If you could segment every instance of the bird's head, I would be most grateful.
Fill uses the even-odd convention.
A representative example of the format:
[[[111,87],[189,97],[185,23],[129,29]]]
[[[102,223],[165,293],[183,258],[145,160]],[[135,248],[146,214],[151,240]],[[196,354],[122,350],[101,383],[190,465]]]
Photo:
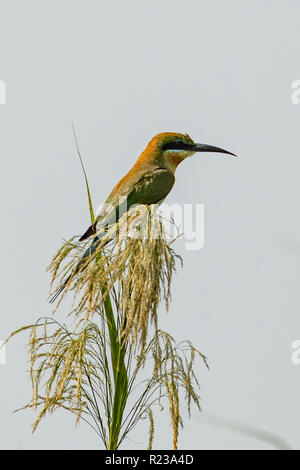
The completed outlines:
[[[212,152],[228,154],[235,156],[234,154],[223,149],[211,145],[195,143],[189,135],[185,134],[170,132],[165,132],[156,135],[150,142],[146,150],[150,150],[155,151],[156,155],[174,172],[179,163],[196,152]]]

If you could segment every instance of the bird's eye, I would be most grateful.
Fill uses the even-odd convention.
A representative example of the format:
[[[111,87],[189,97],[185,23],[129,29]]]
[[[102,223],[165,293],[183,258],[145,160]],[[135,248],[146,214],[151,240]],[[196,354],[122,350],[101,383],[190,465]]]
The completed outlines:
[[[181,141],[179,140],[163,144],[162,150],[179,150],[183,149],[184,145],[185,144]]]
[[[163,144],[162,150],[191,150],[191,144],[185,143],[179,140]]]

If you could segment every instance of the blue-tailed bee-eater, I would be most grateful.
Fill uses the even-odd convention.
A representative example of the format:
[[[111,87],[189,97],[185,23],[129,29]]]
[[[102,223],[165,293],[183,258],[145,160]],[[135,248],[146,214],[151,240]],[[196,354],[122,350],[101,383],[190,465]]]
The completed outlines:
[[[134,205],[138,204],[147,205],[157,205],[161,204],[173,187],[175,180],[175,170],[180,163],[197,152],[214,152],[227,154],[235,156],[235,154],[214,146],[196,143],[186,134],[171,132],[164,132],[154,136],[131,169],[116,185],[105,201],[103,208],[96,217],[94,222],[81,237],[78,241],[82,241],[93,235],[93,241],[90,247],[86,251],[71,275],[57,291],[50,301],[54,302],[66,285],[71,276],[77,273],[82,263],[86,263],[86,259],[94,252],[100,239],[107,233],[107,229]]]

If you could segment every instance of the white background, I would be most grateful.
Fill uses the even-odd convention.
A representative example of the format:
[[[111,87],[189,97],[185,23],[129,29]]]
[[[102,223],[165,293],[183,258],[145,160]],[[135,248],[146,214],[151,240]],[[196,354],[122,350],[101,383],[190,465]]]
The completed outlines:
[[[79,1],[1,0],[0,5],[0,77],[7,85],[6,105],[0,105],[1,199],[2,203],[1,310],[0,338],[4,339],[13,330],[51,313],[47,300],[49,277],[44,269],[62,240],[85,231],[90,221],[81,170],[77,159],[70,121],[74,121],[88,174],[95,206],[103,201],[113,186],[128,170],[153,135],[162,131],[188,132],[195,141],[219,146],[237,153],[239,159],[213,154],[198,154],[181,165],[177,171],[177,182],[167,202],[205,203],[205,245],[201,252],[186,251],[180,241],[175,248],[184,257],[184,269],[179,271],[173,283],[173,300],[170,314],[160,311],[161,325],[179,340],[190,339],[208,358],[211,369],[199,368],[203,410],[218,416],[240,421],[280,435],[294,448],[300,448],[300,367],[291,363],[291,343],[300,337],[299,304],[300,234],[299,213],[300,187],[300,106],[291,103],[291,83],[299,78],[300,6],[297,0],[210,1],[198,0],[175,0]],[[29,400],[31,391],[26,371],[29,367],[26,349],[26,334],[15,338],[7,347],[7,364],[0,366],[1,393],[0,408],[0,446],[4,449],[92,449],[101,446],[95,434],[83,423],[75,430],[73,417],[62,412],[45,419],[36,433],[31,435],[32,412],[11,413]],[[194,411],[190,420],[186,420],[179,442],[180,448],[223,449],[257,449],[272,448],[270,444],[207,423]],[[171,448],[168,411],[157,415],[155,448]],[[122,448],[145,448],[148,423],[143,423]],[[63,308],[57,316],[61,320],[66,312]]]

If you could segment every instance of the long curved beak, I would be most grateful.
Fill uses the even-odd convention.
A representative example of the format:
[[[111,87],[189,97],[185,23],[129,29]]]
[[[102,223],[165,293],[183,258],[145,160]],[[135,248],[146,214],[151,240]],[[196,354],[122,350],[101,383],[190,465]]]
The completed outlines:
[[[223,153],[231,155],[236,157],[237,155],[223,149],[213,146],[205,144],[201,144],[197,143],[193,145],[192,148],[194,152],[208,152]]]

